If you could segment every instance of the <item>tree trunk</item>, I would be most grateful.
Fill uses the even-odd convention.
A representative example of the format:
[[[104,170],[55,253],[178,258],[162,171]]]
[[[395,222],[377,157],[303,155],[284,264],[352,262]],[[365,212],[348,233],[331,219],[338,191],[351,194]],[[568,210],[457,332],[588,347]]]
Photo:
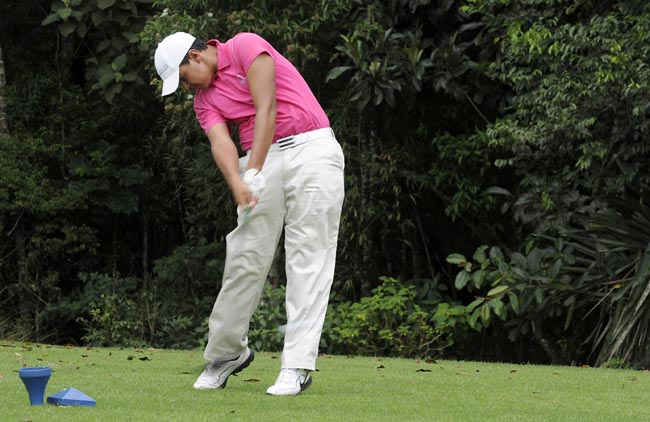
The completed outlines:
[[[143,219],[142,226],[143,224],[142,243],[142,276],[145,290],[146,292],[148,288],[149,274],[149,219],[147,211],[143,209]]]
[[[29,278],[25,242],[25,237],[20,220],[13,231],[13,237],[16,247],[16,253],[18,273],[17,287],[18,303],[18,318],[17,325],[20,335],[27,337],[32,336],[32,308],[33,304],[29,292]]]
[[[361,159],[362,166],[360,170],[360,207],[363,212],[358,213],[361,219],[359,231],[362,235],[365,230],[365,236],[358,236],[361,241],[361,274],[360,293],[361,297],[368,296],[372,288],[375,272],[373,271],[374,242],[373,237],[365,220],[367,213],[365,212],[370,206],[374,205],[372,184],[373,178],[371,166],[367,165],[363,165],[363,159]],[[375,146],[374,132],[369,136],[366,152],[372,159]]]
[[[2,52],[2,47],[0,44],[0,134],[6,134],[7,132],[6,110],[4,98],[4,90],[6,83],[5,74],[5,70]]]

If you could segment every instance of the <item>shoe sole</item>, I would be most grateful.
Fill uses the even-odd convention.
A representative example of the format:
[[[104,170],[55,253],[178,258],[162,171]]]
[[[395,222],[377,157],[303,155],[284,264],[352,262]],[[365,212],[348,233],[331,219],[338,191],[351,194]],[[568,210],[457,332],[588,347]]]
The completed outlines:
[[[223,383],[223,384],[215,388],[221,389],[225,388],[227,384],[228,379],[231,375],[236,374],[247,368],[252,362],[254,359],[254,351],[250,348],[250,353],[247,359],[240,365],[230,374],[226,378]]]

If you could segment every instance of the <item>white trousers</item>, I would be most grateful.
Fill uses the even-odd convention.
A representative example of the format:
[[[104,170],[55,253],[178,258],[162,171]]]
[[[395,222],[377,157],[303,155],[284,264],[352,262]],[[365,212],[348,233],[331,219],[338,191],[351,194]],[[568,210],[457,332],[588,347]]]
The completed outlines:
[[[262,290],[270,269],[283,227],[285,232],[286,273],[287,277],[286,296],[287,327],[282,356],[282,367],[314,370],[334,272],[339,224],[344,195],[344,158],[341,148],[332,131],[322,129],[305,134],[310,135],[308,141],[283,150],[275,143],[271,146],[262,170],[267,183],[259,202],[246,219],[241,209],[238,209],[238,225],[226,238],[227,252],[222,285],[209,320],[209,339],[204,354],[206,360],[235,358],[243,352],[248,344],[248,332],[250,320],[259,303]],[[245,171],[249,155],[240,158],[240,172]]]

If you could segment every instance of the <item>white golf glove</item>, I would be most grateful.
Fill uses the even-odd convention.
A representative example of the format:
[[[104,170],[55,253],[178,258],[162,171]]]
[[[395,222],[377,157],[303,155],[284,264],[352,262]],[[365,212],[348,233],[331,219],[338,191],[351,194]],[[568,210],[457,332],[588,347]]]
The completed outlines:
[[[262,172],[256,169],[248,169],[244,174],[242,181],[247,184],[252,195],[255,196],[259,199],[263,191],[266,186],[266,180]]]

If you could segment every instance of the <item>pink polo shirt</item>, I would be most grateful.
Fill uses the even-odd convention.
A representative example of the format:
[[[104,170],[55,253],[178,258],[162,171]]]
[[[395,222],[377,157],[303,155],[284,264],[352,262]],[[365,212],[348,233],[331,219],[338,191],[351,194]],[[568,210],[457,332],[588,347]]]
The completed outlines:
[[[211,39],[208,44],[217,46],[218,69],[209,88],[195,90],[194,109],[199,122],[206,133],[217,123],[227,123],[231,133],[234,125],[239,125],[239,136],[241,148],[245,151],[249,150],[252,146],[254,128],[255,108],[246,78],[247,71],[254,60],[260,53],[267,53],[275,60],[277,116],[275,133],[272,141],[289,136],[329,126],[329,120],[307,84],[295,67],[266,41],[258,35],[250,33],[241,33],[224,43]]]

